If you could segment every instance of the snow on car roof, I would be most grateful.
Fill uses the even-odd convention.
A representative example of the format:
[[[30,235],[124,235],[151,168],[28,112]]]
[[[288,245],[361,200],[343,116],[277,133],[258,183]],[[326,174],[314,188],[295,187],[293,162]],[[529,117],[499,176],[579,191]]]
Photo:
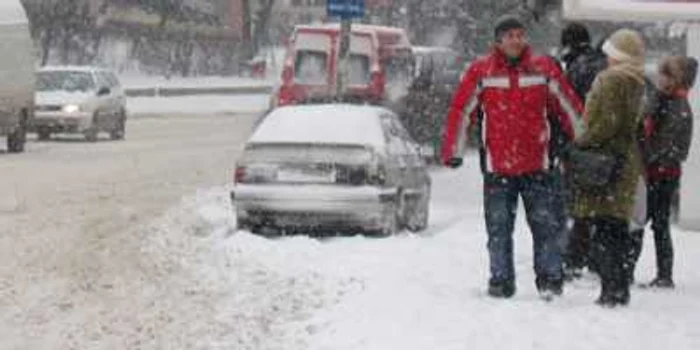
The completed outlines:
[[[248,143],[302,143],[325,144],[356,145],[370,146],[380,149],[385,148],[385,140],[380,118],[382,114],[391,113],[387,110],[379,107],[361,106],[340,104],[341,105],[294,106],[279,108],[268,115],[250,139]]]

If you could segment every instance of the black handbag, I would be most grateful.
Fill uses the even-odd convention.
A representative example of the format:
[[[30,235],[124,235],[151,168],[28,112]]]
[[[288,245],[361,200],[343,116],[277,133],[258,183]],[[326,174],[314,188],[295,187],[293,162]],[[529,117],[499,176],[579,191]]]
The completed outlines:
[[[569,157],[570,167],[569,171],[574,185],[579,189],[585,191],[599,192],[611,186],[621,174],[621,170],[624,164],[623,157],[614,155],[604,154],[592,150],[576,148],[575,147],[569,151]]]

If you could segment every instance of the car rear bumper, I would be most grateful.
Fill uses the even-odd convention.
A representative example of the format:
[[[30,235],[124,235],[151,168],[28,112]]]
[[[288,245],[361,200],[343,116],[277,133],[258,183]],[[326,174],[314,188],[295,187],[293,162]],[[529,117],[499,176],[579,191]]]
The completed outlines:
[[[35,117],[32,123],[32,130],[35,131],[40,129],[55,132],[80,133],[87,130],[92,127],[92,115],[88,113],[71,113],[71,114],[60,112],[36,112]]]
[[[232,200],[236,208],[239,222],[247,222],[253,224],[270,224],[275,226],[294,227],[312,227],[380,229],[385,222],[386,216],[392,213],[392,204],[397,198],[397,189],[385,189],[367,186],[362,187],[326,186],[288,186],[266,185],[238,185],[231,194]]]

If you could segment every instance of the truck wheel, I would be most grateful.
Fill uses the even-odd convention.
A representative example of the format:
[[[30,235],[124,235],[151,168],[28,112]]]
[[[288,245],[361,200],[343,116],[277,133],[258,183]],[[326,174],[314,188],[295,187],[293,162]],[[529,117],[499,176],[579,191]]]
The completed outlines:
[[[7,137],[7,146],[8,152],[13,153],[20,153],[24,152],[25,148],[27,129],[27,120],[26,116],[23,116],[17,129]]]

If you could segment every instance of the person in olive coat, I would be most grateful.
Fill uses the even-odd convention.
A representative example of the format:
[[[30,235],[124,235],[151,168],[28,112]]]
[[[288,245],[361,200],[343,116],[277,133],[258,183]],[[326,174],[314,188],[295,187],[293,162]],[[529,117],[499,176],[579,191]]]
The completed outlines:
[[[629,233],[629,222],[633,211],[636,189],[642,169],[641,153],[638,144],[638,127],[642,112],[641,107],[645,90],[644,67],[644,42],[640,35],[633,30],[623,29],[613,34],[602,47],[608,58],[609,67],[598,75],[588,96],[586,107],[588,122],[587,130],[581,138],[576,141],[577,147],[616,158],[619,163],[614,175],[602,191],[590,191],[576,190],[573,212],[574,218],[590,220],[593,231],[593,247],[599,260],[597,262],[602,286],[598,304],[610,307],[628,304],[630,300],[629,283],[625,266],[632,244]]]

